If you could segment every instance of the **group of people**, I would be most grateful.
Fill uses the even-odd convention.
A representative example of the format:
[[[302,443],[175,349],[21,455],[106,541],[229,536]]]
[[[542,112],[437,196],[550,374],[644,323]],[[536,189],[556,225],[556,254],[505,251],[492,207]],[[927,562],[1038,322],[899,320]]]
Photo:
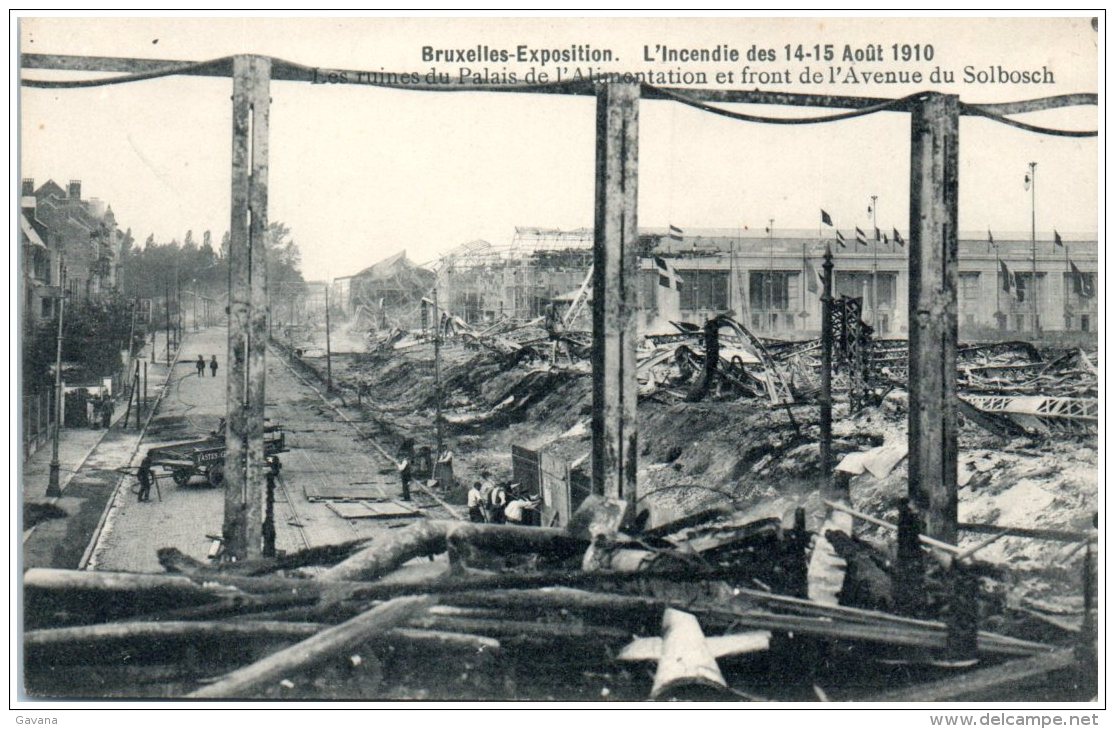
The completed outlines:
[[[91,396],[87,402],[90,409],[87,417],[90,425],[94,430],[99,427],[107,429],[110,427],[114,411],[114,401],[106,388],[99,396]]]
[[[204,373],[206,366],[206,362],[203,355],[199,354],[195,364],[196,364],[197,373],[199,378],[204,377]],[[216,356],[212,355],[208,365],[212,377],[216,377],[218,368],[218,362]]]
[[[483,481],[476,481],[468,491],[467,500],[470,521],[480,523],[509,524],[529,526],[536,523],[534,516],[542,504],[541,498],[536,495],[526,494],[520,483],[496,484],[490,480],[490,475],[486,472],[482,474]]]

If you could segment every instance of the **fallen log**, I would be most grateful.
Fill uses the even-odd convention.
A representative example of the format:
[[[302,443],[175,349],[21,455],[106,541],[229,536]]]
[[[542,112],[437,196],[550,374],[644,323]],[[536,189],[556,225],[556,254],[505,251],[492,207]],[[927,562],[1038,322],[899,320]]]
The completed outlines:
[[[150,654],[158,656],[163,662],[174,661],[173,648],[178,645],[193,647],[200,643],[234,641],[241,644],[248,642],[301,641],[329,627],[319,623],[249,620],[232,621],[123,622],[74,627],[33,630],[24,634],[24,654],[28,666],[85,663],[97,664],[113,660],[114,652],[125,651],[132,659]],[[501,645],[494,639],[457,632],[408,628],[395,628],[384,634],[383,640],[387,645],[432,649],[460,649],[498,651]]]
[[[72,664],[90,661],[94,663],[111,662],[120,651],[126,651],[129,658],[143,658],[153,654],[170,661],[166,654],[176,645],[190,647],[212,642],[297,641],[316,634],[326,627],[320,624],[276,621],[178,621],[174,622],[125,622],[27,631],[24,636],[25,657],[28,663]]]
[[[262,660],[228,674],[217,682],[188,694],[187,698],[201,699],[242,698],[251,696],[264,685],[291,673],[302,671],[346,649],[384,633],[423,612],[435,602],[431,596],[421,595],[394,599],[339,625],[326,629],[301,642],[277,652]]]
[[[448,533],[446,541],[451,565],[463,565],[476,560],[484,551],[505,554],[539,553],[561,559],[581,555],[590,544],[585,540],[570,536],[564,529],[549,527],[528,527],[509,525],[465,523],[458,525]]]
[[[505,525],[475,524],[436,520],[430,520],[417,523],[384,536],[371,545],[326,571],[317,578],[321,581],[373,580],[396,569],[406,562],[417,557],[430,556],[450,551],[451,561],[474,557],[484,550],[505,553],[543,553],[560,557],[574,555],[588,547],[587,543],[571,536],[563,529]]]
[[[23,574],[25,627],[29,629],[58,624],[106,622],[147,612],[154,613],[175,608],[205,606],[226,609],[245,599],[244,592],[232,585],[215,583],[200,585],[185,576],[155,575],[34,568]]]
[[[497,637],[503,640],[516,640],[529,642],[578,641],[629,641],[632,635],[623,629],[602,625],[581,624],[570,622],[543,622],[470,618],[428,614],[410,621],[411,626],[439,631],[457,632]]]
[[[356,553],[322,573],[316,580],[323,582],[354,580],[372,580],[387,574],[411,559],[424,556],[433,556],[446,551],[447,547],[446,539],[449,532],[458,522],[435,520],[424,520],[399,530],[390,532],[375,540],[372,545]]]
[[[215,564],[204,563],[189,557],[175,548],[159,548],[158,553],[159,562],[167,572],[188,574],[213,573],[247,576],[258,576],[285,570],[312,566],[333,565],[350,556],[360,549],[366,547],[371,540],[366,538],[334,544],[312,547],[279,557],[254,559],[237,562],[223,562]]]

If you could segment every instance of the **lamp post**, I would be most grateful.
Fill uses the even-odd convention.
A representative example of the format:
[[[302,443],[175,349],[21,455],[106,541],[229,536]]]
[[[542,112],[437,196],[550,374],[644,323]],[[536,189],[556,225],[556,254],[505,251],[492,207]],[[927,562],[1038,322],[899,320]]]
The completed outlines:
[[[62,357],[63,327],[65,295],[65,265],[63,253],[59,268],[59,298],[58,321],[56,345],[55,380],[54,386],[55,394],[54,406],[55,414],[55,425],[52,437],[52,455],[49,467],[48,487],[46,493],[47,497],[61,497],[60,478],[59,446],[61,422],[63,410],[62,405],[63,392],[62,377]]]

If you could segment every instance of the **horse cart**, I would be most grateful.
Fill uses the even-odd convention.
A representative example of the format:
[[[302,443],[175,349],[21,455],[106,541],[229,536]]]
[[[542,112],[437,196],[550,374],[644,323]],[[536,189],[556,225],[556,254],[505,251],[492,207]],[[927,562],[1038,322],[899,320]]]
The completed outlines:
[[[217,487],[223,486],[225,454],[224,424],[223,418],[217,429],[209,434],[206,438],[150,448],[148,452],[152,468],[158,467],[170,473],[176,485],[185,486],[194,476],[203,476],[210,485]],[[265,456],[270,467],[277,471],[280,467],[278,454],[288,451],[285,440],[285,432],[280,425],[264,424],[264,444]]]

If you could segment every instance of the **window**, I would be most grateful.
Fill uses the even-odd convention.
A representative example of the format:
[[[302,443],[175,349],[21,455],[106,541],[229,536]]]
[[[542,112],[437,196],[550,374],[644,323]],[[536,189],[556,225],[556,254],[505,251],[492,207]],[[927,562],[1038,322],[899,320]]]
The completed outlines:
[[[1096,303],[1095,295],[1096,289],[1096,272],[1081,272],[1078,277],[1070,272],[1064,272],[1063,277],[1063,285],[1069,305],[1074,308],[1083,309],[1094,307]]]
[[[798,272],[768,271],[752,271],[749,275],[749,302],[752,310],[773,311],[784,311],[789,309],[797,289]]]
[[[869,309],[872,296],[877,287],[879,302],[879,308],[883,310],[896,308],[896,288],[897,274],[890,272],[880,272],[875,276],[869,271],[859,272],[836,271],[835,273],[835,295],[856,298],[863,298],[865,309]]]
[[[704,271],[694,269],[690,270],[678,270],[678,275],[683,279],[680,292],[680,309],[685,310],[723,310],[728,308],[728,272],[721,270]]]
[[[1009,295],[1004,291],[1001,295],[1007,297],[1011,311],[1017,311],[1032,312],[1034,306],[1032,297],[1036,296],[1039,303],[1042,298],[1044,273],[1039,273],[1037,277],[1037,287],[1032,285],[1033,277],[1030,272],[1017,272],[1013,274],[1014,284]],[[1001,284],[1002,278],[1001,273],[999,279]]]
[[[960,299],[965,302],[976,302],[980,300],[980,274],[977,272],[960,272],[958,283]]]

